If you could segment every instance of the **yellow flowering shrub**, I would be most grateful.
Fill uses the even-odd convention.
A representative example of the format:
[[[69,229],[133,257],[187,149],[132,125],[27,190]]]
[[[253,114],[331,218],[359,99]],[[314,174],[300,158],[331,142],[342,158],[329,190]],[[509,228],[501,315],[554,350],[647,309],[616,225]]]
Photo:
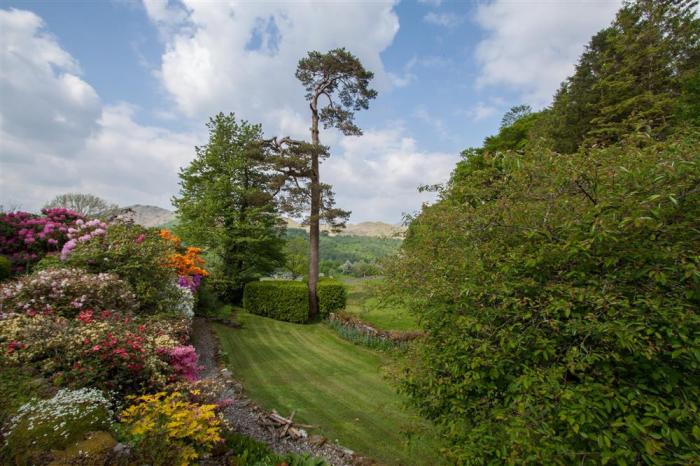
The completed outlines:
[[[139,464],[148,463],[154,466],[176,464],[185,466],[195,461],[200,455],[210,452],[214,445],[221,440],[221,422],[215,413],[216,405],[203,405],[192,403],[186,400],[182,394],[177,392],[169,394],[160,392],[155,394],[141,396],[135,399],[133,404],[123,411],[120,418],[126,440],[132,445]]]

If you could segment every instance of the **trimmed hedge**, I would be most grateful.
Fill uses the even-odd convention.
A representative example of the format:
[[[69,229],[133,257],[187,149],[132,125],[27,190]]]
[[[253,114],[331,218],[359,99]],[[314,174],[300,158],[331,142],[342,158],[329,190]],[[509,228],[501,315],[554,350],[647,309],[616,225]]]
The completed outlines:
[[[6,279],[10,276],[11,272],[11,264],[10,260],[6,257],[0,255],[0,281]]]
[[[304,282],[281,280],[267,280],[247,283],[244,290],[243,301],[244,308],[251,313],[289,322],[302,323],[306,322],[309,317],[308,285]],[[319,311],[322,317],[332,312],[345,308],[346,294],[344,286],[339,282],[332,280],[323,280],[318,283]]]
[[[345,286],[341,283],[335,280],[327,279],[322,279],[318,284],[317,289],[317,293],[319,301],[319,311],[321,316],[324,317],[328,315],[332,312],[336,312],[345,308],[347,296]]]
[[[245,285],[243,297],[243,305],[246,310],[254,314],[270,317],[279,320],[298,323],[307,322],[309,310],[307,285],[301,282],[280,280],[253,281]]]

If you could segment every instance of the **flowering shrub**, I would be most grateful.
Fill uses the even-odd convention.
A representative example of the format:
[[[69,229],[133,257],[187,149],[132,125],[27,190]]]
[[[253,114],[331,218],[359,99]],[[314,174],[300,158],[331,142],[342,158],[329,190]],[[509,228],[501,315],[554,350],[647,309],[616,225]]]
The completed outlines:
[[[42,209],[43,216],[36,215],[26,212],[16,212],[0,214],[0,254],[7,256],[12,263],[14,272],[22,272],[28,269],[48,252],[53,251],[60,251],[64,244],[68,239],[68,230],[76,225],[77,220],[83,220],[82,216],[70,210],[61,208]]]
[[[177,375],[190,382],[195,381],[199,378],[198,356],[193,346],[189,345],[187,346],[178,346],[168,350],[169,362],[174,371]]]
[[[172,268],[163,266],[169,257],[176,252],[172,243],[161,238],[156,230],[130,224],[114,224],[109,226],[105,234],[92,237],[84,242],[78,241],[67,257],[65,263],[72,266],[82,267],[93,273],[106,272],[115,273],[123,280],[129,283],[139,302],[139,311],[143,313],[172,313],[180,297],[178,290],[172,284],[178,279]]]
[[[182,347],[187,328],[186,320],[134,320],[126,315],[105,311],[83,310],[72,320],[52,313],[30,314],[6,314],[0,321],[0,365],[19,366],[31,364],[58,383],[75,387],[90,386],[111,390],[122,394],[160,388],[173,380],[196,377],[196,356],[184,350],[177,351],[174,358],[171,353],[175,348]]]
[[[83,309],[108,309],[124,311],[132,311],[138,309],[138,303],[128,284],[119,279],[116,275],[107,273],[91,274],[79,269],[53,269],[41,270],[29,276],[24,276],[17,280],[0,286],[0,305],[3,312],[27,313],[54,312],[71,318]]]
[[[69,357],[63,364],[66,382],[73,385],[89,385],[112,390],[123,393],[161,387],[169,380],[172,370],[164,359],[155,340],[151,339],[145,325],[136,323],[128,317],[117,315],[103,315],[101,320],[94,320],[94,314],[77,318],[79,322],[73,329],[76,340],[80,338],[79,343],[69,351]]]
[[[215,413],[215,405],[200,405],[188,402],[181,393],[170,393],[161,392],[153,395],[145,395],[137,398],[133,404],[121,413],[121,420],[125,439],[133,448],[135,464],[168,465],[172,464],[187,465],[192,464],[201,455],[209,452],[216,443],[222,440],[220,433],[221,423]]]
[[[188,288],[194,295],[200,285],[202,277],[208,276],[208,271],[204,268],[205,262],[201,255],[202,249],[194,247],[183,248],[181,241],[178,237],[172,234],[169,230],[163,229],[158,233],[162,238],[172,244],[178,252],[168,258],[167,265],[175,270],[179,278],[178,282],[179,286]]]
[[[85,222],[81,219],[78,219],[75,223],[75,227],[69,228],[67,235],[69,239],[63,246],[61,253],[61,260],[66,260],[72,251],[79,242],[85,242],[90,240],[95,237],[105,235],[107,228],[107,224],[101,221],[96,219]]]
[[[20,407],[16,414],[9,422],[7,428],[2,432],[5,439],[5,455],[18,464],[35,463],[29,459],[35,454],[65,447],[78,439],[88,432],[108,429],[113,415],[110,401],[99,390],[87,388],[75,390],[61,389],[52,398],[44,400],[33,400]]]
[[[195,301],[193,293],[191,289],[187,287],[183,287],[178,284],[174,287],[177,289],[177,300],[174,304],[174,311],[178,314],[183,316],[189,320],[191,320],[194,315],[194,311]]]

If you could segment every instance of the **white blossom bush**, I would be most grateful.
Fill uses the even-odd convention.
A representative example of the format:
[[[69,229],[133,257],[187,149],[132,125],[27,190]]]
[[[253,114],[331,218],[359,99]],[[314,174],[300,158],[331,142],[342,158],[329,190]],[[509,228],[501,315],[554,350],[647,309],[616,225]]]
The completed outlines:
[[[178,285],[174,285],[177,290],[177,299],[174,305],[176,313],[185,317],[189,320],[193,319],[194,314],[195,298],[192,292],[189,288]]]
[[[106,309],[126,312],[134,310],[138,307],[138,302],[128,283],[121,280],[114,274],[108,273],[92,274],[78,268],[59,268],[42,270],[0,286],[0,313],[56,313],[70,318],[87,309],[100,310]]]
[[[4,447],[9,458],[22,459],[26,462],[31,462],[32,455],[50,450],[63,449],[79,439],[87,432],[105,430],[109,429],[114,414],[110,400],[100,390],[89,388],[76,389],[78,390],[61,389],[52,398],[43,400],[35,399],[20,407],[3,432],[5,443]]]

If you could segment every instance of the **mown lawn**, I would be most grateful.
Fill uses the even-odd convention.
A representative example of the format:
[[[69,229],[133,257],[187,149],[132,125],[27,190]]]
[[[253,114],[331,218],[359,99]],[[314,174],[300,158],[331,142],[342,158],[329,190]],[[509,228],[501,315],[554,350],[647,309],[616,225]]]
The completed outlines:
[[[431,426],[414,412],[404,407],[402,398],[382,375],[383,360],[379,354],[343,340],[322,323],[305,325],[286,323],[241,312],[238,320],[244,326],[240,330],[218,325],[214,325],[232,372],[243,382],[249,396],[264,407],[277,410],[285,416],[296,410],[295,420],[320,426],[314,433],[319,433],[357,452],[387,464],[418,465],[440,464],[439,447]]]
[[[348,278],[343,281],[347,287],[348,295],[346,311],[355,315],[360,319],[379,328],[386,330],[395,330],[399,331],[418,330],[419,326],[414,316],[406,309],[400,307],[394,306],[381,305],[375,296],[372,287],[380,282],[382,278]]]

